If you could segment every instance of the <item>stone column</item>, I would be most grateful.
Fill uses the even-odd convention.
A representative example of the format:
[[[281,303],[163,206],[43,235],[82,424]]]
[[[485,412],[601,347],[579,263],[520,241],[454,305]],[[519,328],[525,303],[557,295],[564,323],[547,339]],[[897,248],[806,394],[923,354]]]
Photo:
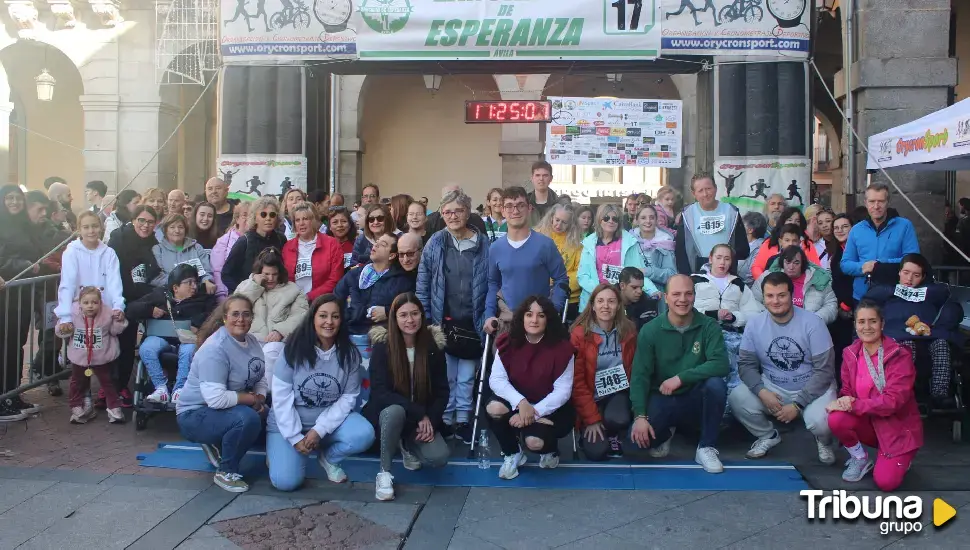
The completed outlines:
[[[3,178],[3,184],[7,183],[10,166],[10,144],[9,140],[10,128],[9,123],[10,115],[14,108],[13,102],[3,101],[0,104],[0,174]],[[3,67],[0,67],[1,72]]]
[[[856,128],[863,142],[856,144],[855,158],[846,160],[856,164],[855,194],[845,189],[847,207],[864,204],[863,199],[866,182],[866,152],[862,146],[870,136],[922,117],[947,106],[949,89],[957,82],[957,60],[949,57],[950,0],[921,0],[917,10],[909,0],[858,0],[855,26],[857,50],[856,59],[848,72],[848,80],[844,70],[836,75],[836,95],[844,99],[848,82],[848,89],[855,94]],[[891,169],[889,173],[900,188],[937,227],[942,227],[946,185],[944,172]],[[914,222],[923,252],[933,263],[940,260],[940,238],[900,196],[893,196],[890,205]],[[872,181],[890,183],[881,172],[872,175]],[[843,147],[847,141],[846,129],[843,133]]]
[[[531,191],[531,167],[533,163],[544,158],[544,128],[542,124],[503,124],[502,129],[502,140],[500,146],[500,155],[502,159],[502,187],[522,186]],[[543,90],[550,74],[532,74],[530,75],[494,75],[502,100],[541,100],[544,95]]]
[[[362,181],[362,157],[366,147],[360,136],[360,121],[362,109],[363,90],[367,77],[363,75],[344,75],[339,78],[339,92],[339,112],[337,120],[338,127],[339,171],[337,178],[337,192],[342,194],[348,207],[358,200],[362,187],[367,183]]]
[[[694,174],[700,172],[710,172],[714,159],[713,150],[713,71],[703,71],[695,74],[685,74],[671,75],[670,79],[676,86],[683,104],[682,128],[683,142],[682,149],[683,159],[682,168],[672,168],[667,170],[667,184],[678,190],[685,196],[690,197],[689,183]]]
[[[79,101],[84,112],[84,137],[85,181],[99,180],[104,181],[111,193],[117,192],[127,181],[119,182],[119,157],[118,153],[119,133],[119,95],[81,95]]]
[[[162,145],[176,128],[180,120],[180,107],[159,101],[125,102],[119,104],[117,111],[119,143],[117,153],[117,188],[124,187],[134,179],[131,188],[140,191],[154,187],[165,189],[173,188],[176,184],[178,167],[178,140],[173,138],[163,149]],[[92,169],[88,163],[88,170]]]

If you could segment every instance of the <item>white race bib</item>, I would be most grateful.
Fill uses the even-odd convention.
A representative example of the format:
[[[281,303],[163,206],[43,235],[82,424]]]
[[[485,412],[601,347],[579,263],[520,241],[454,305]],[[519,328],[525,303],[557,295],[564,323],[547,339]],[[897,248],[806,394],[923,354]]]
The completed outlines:
[[[606,369],[598,370],[595,374],[595,399],[601,399],[615,393],[629,388],[629,381],[622,365],[617,365]]]
[[[352,263],[352,253],[345,253],[343,256],[344,268],[346,269],[350,267]]]
[[[140,264],[134,267],[131,271],[131,276],[133,283],[147,283],[146,277],[147,273],[146,264]]]
[[[199,278],[206,276],[206,272],[203,267],[200,259],[195,258],[184,261],[176,265],[188,264],[186,265],[191,265],[197,269]]]
[[[310,258],[304,258],[297,261],[295,272],[295,280],[301,279],[307,277],[312,277],[312,264]]]
[[[927,291],[927,287],[917,288],[907,287],[901,284],[897,284],[894,293],[895,296],[910,302],[925,302]]]
[[[76,349],[87,349],[87,346],[85,330],[81,328],[76,328],[72,340],[72,346]],[[94,328],[92,332],[94,341],[93,345],[93,349],[100,350],[103,346],[102,328]]]
[[[698,232],[705,235],[713,235],[719,233],[725,229],[726,225],[726,217],[723,215],[707,215],[699,217]]]
[[[601,268],[601,272],[603,279],[607,281],[611,284],[619,284],[620,274],[623,268],[622,266],[613,265],[607,264],[603,264]]]

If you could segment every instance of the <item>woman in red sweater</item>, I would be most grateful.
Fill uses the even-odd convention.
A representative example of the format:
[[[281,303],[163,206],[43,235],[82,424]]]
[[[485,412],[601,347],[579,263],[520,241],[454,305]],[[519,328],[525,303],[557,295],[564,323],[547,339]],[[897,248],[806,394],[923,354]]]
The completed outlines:
[[[826,406],[829,412],[828,423],[833,434],[851,454],[842,477],[846,482],[859,482],[871,469],[876,486],[883,491],[889,492],[898,488],[923,442],[923,428],[914,391],[916,372],[911,352],[891,338],[883,335],[884,319],[879,306],[871,300],[862,299],[856,309],[855,326],[859,339],[843,351],[841,372],[842,386],[839,399]],[[875,463],[870,459],[864,445],[877,448]]]
[[[290,210],[296,236],[285,243],[282,250],[283,262],[289,274],[290,279],[296,283],[311,302],[318,296],[332,292],[344,273],[342,249],[336,239],[318,232],[319,223],[312,203],[302,202]]]

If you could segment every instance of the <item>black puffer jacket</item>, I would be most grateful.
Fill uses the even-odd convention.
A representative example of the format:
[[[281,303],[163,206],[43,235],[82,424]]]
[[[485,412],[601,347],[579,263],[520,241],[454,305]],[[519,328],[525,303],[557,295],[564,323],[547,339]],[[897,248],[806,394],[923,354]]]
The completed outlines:
[[[116,230],[112,234],[109,246],[115,251],[119,259],[123,289],[123,293],[126,303],[130,304],[156,290],[150,283],[161,271],[152,252],[152,248],[157,242],[154,232],[146,239],[139,236],[132,225],[128,224]]]
[[[253,265],[258,255],[267,248],[274,247],[281,252],[286,241],[285,237],[276,231],[271,232],[264,237],[254,230],[250,230],[238,239],[228,255],[222,271],[222,280],[230,294],[234,292],[237,286],[251,274]]]

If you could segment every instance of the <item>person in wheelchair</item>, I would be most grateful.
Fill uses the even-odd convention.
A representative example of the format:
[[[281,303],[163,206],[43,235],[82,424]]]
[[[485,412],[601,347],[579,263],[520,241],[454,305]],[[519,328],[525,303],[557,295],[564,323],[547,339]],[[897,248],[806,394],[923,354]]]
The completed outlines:
[[[215,296],[200,289],[197,270],[192,264],[180,264],[170,271],[166,288],[158,289],[128,306],[129,317],[135,322],[143,322],[152,319],[171,319],[173,324],[177,321],[189,321],[193,333],[197,332],[216,306]],[[178,403],[182,388],[187,380],[196,344],[183,342],[177,337],[165,337],[146,335],[139,348],[139,355],[155,388],[153,392],[145,400],[153,403]],[[166,352],[178,353],[178,366],[176,379],[170,395],[168,387],[169,381],[161,362],[161,355]]]
[[[930,395],[933,408],[949,409],[955,406],[950,392],[951,372],[951,345],[962,347],[963,339],[959,326],[963,318],[963,309],[958,303],[950,301],[949,285],[933,281],[930,263],[925,257],[915,252],[903,257],[900,263],[898,285],[884,284],[872,286],[863,297],[876,303],[882,308],[885,320],[885,334],[911,350],[915,363],[919,366],[928,356],[931,363]]]

